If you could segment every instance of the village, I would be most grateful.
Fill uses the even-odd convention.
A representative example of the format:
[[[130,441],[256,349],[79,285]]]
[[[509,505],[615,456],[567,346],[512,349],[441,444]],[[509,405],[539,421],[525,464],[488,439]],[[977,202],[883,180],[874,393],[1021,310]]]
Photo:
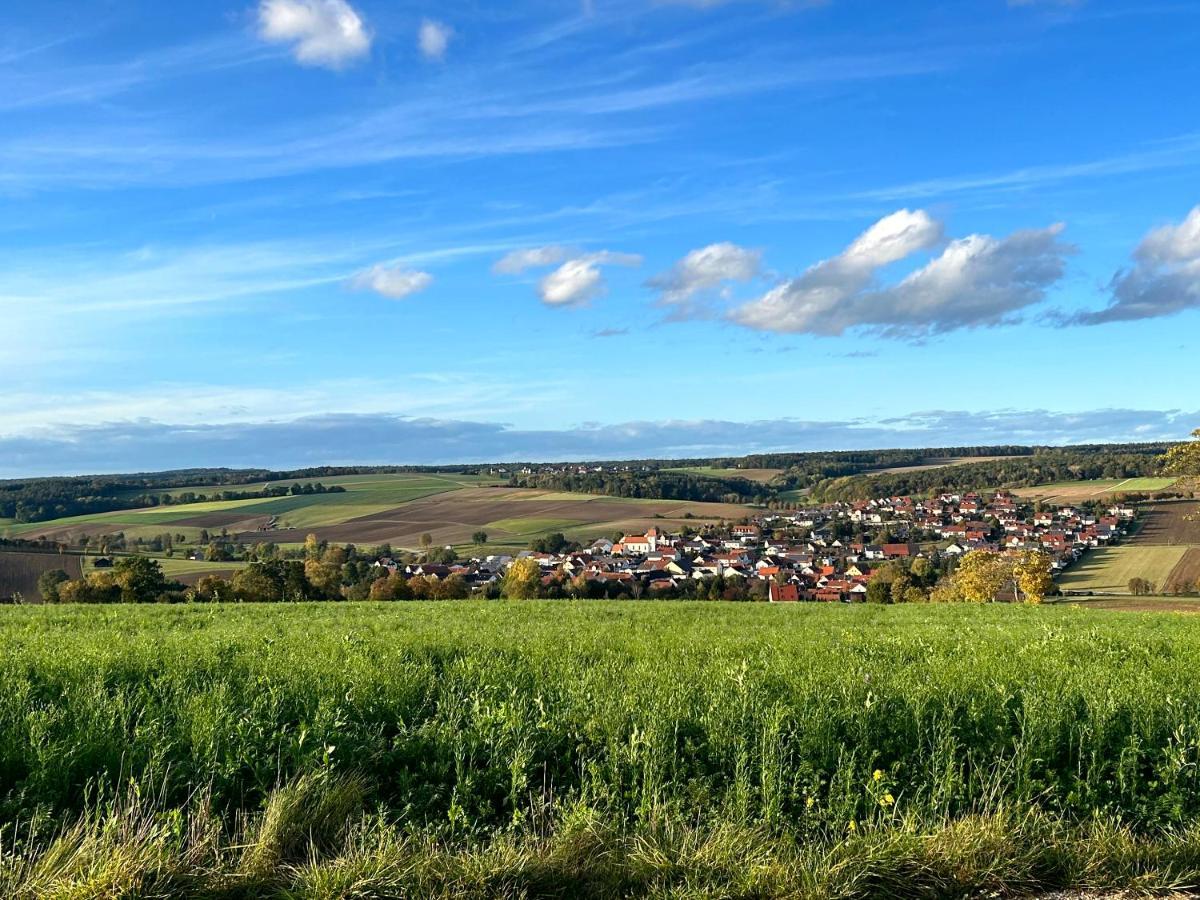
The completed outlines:
[[[787,511],[768,511],[740,523],[681,528],[675,534],[656,527],[615,540],[600,538],[586,546],[568,545],[551,552],[536,549],[477,557],[453,563],[403,562],[387,556],[374,564],[402,577],[441,581],[455,577],[477,592],[496,591],[513,562],[526,558],[536,563],[545,595],[558,596],[558,588],[589,586],[592,596],[695,596],[698,584],[718,581],[731,586],[736,599],[763,599],[775,602],[851,602],[867,600],[871,580],[882,567],[935,574],[951,569],[958,558],[973,550],[1006,551],[1040,550],[1047,555],[1054,573],[1064,572],[1090,550],[1119,541],[1136,515],[1134,506],[1122,504],[1046,507],[1002,490],[994,493],[942,494],[932,499],[893,497],[853,503],[835,503]]]

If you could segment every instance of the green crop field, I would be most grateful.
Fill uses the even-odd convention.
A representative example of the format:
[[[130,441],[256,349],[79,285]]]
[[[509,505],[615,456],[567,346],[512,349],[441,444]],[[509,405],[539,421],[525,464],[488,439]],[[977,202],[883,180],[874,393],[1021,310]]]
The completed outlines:
[[[1065,591],[1091,591],[1101,593],[1127,593],[1130,580],[1134,578],[1145,578],[1160,587],[1165,587],[1173,570],[1189,549],[1185,546],[1164,546],[1132,543],[1090,551],[1086,556],[1059,579],[1059,587]]]
[[[1114,491],[1137,492],[1150,492],[1166,490],[1175,485],[1178,479],[1171,477],[1141,477],[1124,480],[1117,485]]]
[[[242,568],[247,564],[240,562],[212,562],[201,560],[194,560],[179,558],[158,558],[157,560],[168,579],[180,578],[210,574],[228,575],[237,570]]]
[[[17,607],[0,610],[0,897],[906,897],[1011,896],[1066,886],[1149,890],[1200,882],[1200,699],[1192,684],[1200,661],[1200,618],[1087,611],[1067,607],[463,602],[278,606]]]

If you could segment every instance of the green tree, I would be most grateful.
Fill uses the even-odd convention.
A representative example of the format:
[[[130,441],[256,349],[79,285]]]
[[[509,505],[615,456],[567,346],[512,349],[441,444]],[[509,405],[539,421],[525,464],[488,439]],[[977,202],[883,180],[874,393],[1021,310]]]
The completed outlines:
[[[476,544],[482,545],[487,543],[488,539],[488,533],[483,530],[478,530],[472,536],[472,541]]]
[[[40,597],[46,603],[59,603],[59,586],[70,580],[67,573],[59,568],[41,573],[37,581],[37,585]]]
[[[867,584],[867,591],[865,599],[867,603],[876,604],[887,604],[892,602],[891,583],[884,578],[878,577],[873,577]]]
[[[169,587],[160,564],[155,560],[141,556],[133,556],[120,558],[114,565],[112,577],[120,592],[120,601],[127,603],[144,603],[155,602]]]

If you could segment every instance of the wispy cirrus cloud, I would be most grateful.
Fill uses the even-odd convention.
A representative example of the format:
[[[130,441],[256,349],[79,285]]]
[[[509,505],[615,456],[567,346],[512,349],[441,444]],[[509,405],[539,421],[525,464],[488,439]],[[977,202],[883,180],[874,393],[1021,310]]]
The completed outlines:
[[[529,269],[545,267],[560,263],[573,252],[561,245],[548,245],[539,247],[517,249],[506,254],[493,265],[492,270],[496,274],[519,275]]]
[[[80,125],[69,119],[22,132],[0,145],[0,190],[71,188],[105,189],[147,185],[181,186],[242,182],[415,159],[452,160],[636,146],[662,141],[679,123],[645,118],[648,113],[767,92],[927,74],[950,64],[932,54],[829,55],[804,61],[719,59],[701,65],[606,68],[601,54],[563,70],[509,51],[499,67],[464,67],[423,91],[398,94],[383,85],[334,109],[316,105],[302,116],[279,115],[275,109],[243,113],[265,117],[266,125],[251,130],[225,127],[220,119],[199,130],[193,116],[169,115],[110,117]],[[314,64],[345,65],[369,49],[369,34],[358,16],[364,39],[328,4],[350,7],[341,0],[262,0],[260,33],[275,35],[272,44],[294,48]],[[182,61],[168,60],[158,67],[142,60],[73,68],[69,63],[39,69],[36,81],[56,84],[53,94],[81,104],[161,81],[164,75],[189,73]],[[211,69],[257,60],[254,45],[223,35]],[[0,110],[16,96],[22,104],[39,105],[25,77],[17,74],[16,90],[5,90],[6,74],[0,70]],[[253,98],[232,94],[233,106],[252,105]],[[176,55],[184,57],[194,51],[182,47]]]
[[[853,192],[847,196],[851,199],[889,202],[918,201],[957,194],[1022,191],[1042,186],[1082,179],[1108,178],[1160,170],[1200,166],[1200,133],[1192,132],[1154,143],[1125,153],[1083,161],[1026,166],[1006,171],[944,176]]]
[[[372,40],[362,16],[345,0],[261,0],[258,12],[261,37],[266,41],[289,45],[298,63],[338,69],[364,57],[370,50]]]

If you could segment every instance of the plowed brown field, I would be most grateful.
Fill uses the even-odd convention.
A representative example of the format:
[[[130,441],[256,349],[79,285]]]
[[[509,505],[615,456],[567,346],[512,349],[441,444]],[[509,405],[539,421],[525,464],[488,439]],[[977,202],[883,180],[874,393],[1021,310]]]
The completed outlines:
[[[1200,545],[1200,502],[1185,501],[1154,504],[1144,508],[1145,521],[1135,539],[1136,544],[1145,544]]]
[[[37,588],[37,580],[43,572],[59,569],[64,570],[73,580],[81,577],[81,557],[74,555],[60,555],[56,553],[12,552],[0,552],[0,599],[9,598],[19,593],[27,601],[32,602],[40,600]]]
[[[1166,583],[1166,591],[1171,594],[1178,590],[1193,591],[1200,585],[1200,548],[1193,548],[1188,550],[1184,556],[1173,569]]]

